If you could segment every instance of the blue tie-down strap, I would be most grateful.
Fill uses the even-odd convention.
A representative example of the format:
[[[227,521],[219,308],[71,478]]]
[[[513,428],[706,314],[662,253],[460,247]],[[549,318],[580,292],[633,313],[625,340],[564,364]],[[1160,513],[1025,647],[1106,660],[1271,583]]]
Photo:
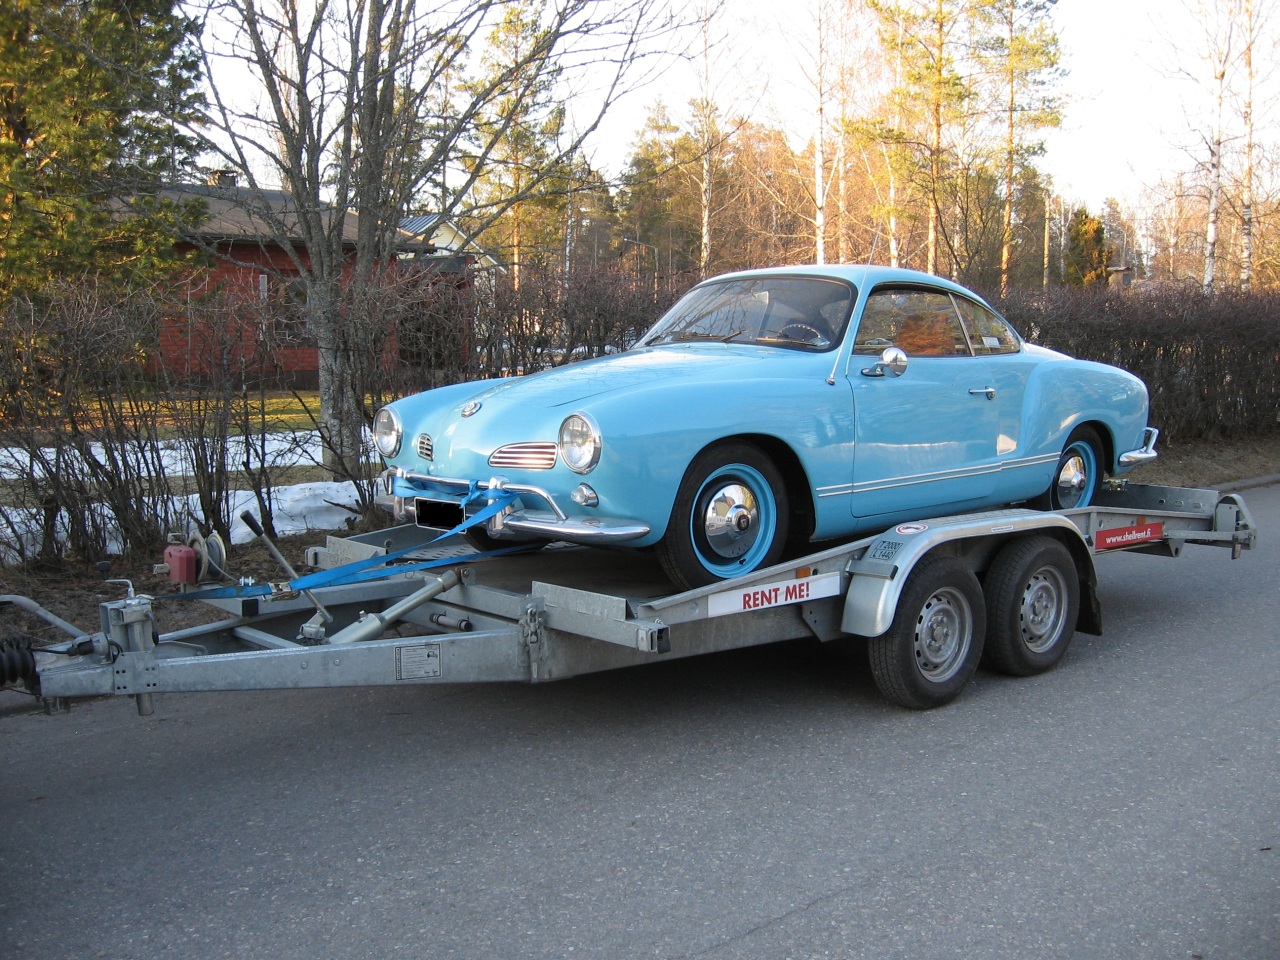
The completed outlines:
[[[453,565],[491,556],[504,555],[528,549],[526,544],[468,555],[400,565],[386,570],[387,565],[491,519],[513,504],[519,495],[505,492],[493,497],[486,506],[453,528],[425,542],[388,554],[371,557],[297,578],[287,583],[287,591],[297,591],[366,582],[413,571]],[[181,599],[222,599],[259,597],[278,592],[279,588],[268,584],[249,584],[230,587],[220,587],[172,595]],[[472,491],[465,502],[486,497],[487,493]]]

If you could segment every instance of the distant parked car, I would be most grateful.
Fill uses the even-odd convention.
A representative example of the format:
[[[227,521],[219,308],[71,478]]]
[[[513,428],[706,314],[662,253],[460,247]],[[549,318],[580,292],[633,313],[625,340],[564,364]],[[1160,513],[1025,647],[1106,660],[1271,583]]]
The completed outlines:
[[[399,517],[448,528],[477,513],[502,491],[519,498],[466,534],[480,549],[539,539],[654,548],[667,574],[681,587],[695,587],[774,563],[808,543],[884,529],[895,522],[1025,501],[1053,509],[1087,506],[1105,473],[1119,473],[1156,456],[1144,384],[1125,371],[1028,344],[978,296],[953,283],[917,272],[873,266],[802,266],[727,274],[695,285],[631,350],[526,376],[443,387],[397,401],[377,412],[375,441],[387,464],[382,502]]]

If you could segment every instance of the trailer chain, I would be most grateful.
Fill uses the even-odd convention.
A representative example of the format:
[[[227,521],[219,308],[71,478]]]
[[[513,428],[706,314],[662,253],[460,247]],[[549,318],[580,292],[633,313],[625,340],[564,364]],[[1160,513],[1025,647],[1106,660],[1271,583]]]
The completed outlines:
[[[542,679],[542,668],[545,664],[547,648],[545,642],[545,610],[540,601],[527,604],[519,622],[520,635],[529,660],[530,680],[535,681]]]

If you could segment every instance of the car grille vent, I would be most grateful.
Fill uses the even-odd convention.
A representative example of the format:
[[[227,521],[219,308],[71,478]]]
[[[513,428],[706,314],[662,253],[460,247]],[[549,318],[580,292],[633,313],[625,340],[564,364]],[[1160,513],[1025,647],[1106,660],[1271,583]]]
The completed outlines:
[[[489,458],[488,463],[493,467],[535,470],[547,470],[553,468],[556,462],[558,451],[557,443],[552,442],[527,442],[507,445],[496,450]]]
[[[422,434],[417,437],[416,446],[418,456],[423,459],[429,461],[433,460],[434,451],[432,438],[426,434]]]

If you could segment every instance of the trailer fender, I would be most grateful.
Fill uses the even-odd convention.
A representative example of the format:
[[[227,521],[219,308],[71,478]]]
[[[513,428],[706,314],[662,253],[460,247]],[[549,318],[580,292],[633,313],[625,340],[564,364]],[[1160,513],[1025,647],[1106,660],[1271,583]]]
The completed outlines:
[[[900,524],[876,537],[861,555],[851,560],[845,569],[851,576],[840,625],[843,633],[865,637],[877,637],[888,631],[907,579],[917,564],[933,551],[964,557],[979,574],[998,546],[1012,538],[1034,532],[1049,533],[1063,539],[1081,571],[1081,629],[1090,632],[1097,624],[1098,610],[1091,557],[1077,527],[1068,519],[1058,514],[1016,509],[925,520]]]

